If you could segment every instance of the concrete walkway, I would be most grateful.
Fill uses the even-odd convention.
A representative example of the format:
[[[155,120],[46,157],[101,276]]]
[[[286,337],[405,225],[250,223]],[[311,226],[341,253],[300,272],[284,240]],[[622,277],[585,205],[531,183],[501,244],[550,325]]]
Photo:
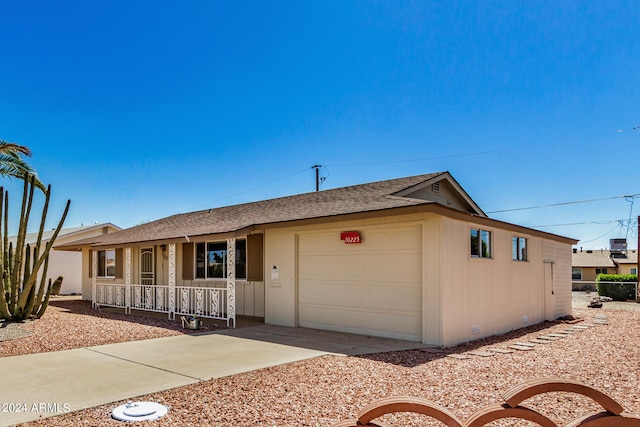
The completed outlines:
[[[0,358],[0,371],[4,374],[0,394],[0,426],[8,426],[92,407],[208,380],[329,354],[354,355],[410,349],[424,347],[419,343],[384,339],[299,328],[288,328],[265,325],[194,335],[185,335],[46,353]]]

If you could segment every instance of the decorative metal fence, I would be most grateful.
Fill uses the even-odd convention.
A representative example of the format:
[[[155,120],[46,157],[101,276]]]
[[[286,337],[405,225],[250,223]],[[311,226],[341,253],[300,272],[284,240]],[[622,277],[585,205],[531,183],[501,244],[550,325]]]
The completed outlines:
[[[123,308],[128,315],[132,310],[159,312],[168,314],[169,319],[175,319],[175,314],[215,319],[227,321],[227,326],[235,326],[235,310],[228,305],[228,288],[202,287],[187,287],[175,286],[173,295],[169,286],[148,285],[102,284],[97,283],[95,300],[92,305],[96,308],[103,306]]]
[[[170,313],[169,300],[169,286],[143,285],[130,285],[132,295],[132,300],[128,310],[132,309],[158,312]]]
[[[100,302],[97,305],[95,300],[93,306],[95,307],[98,305],[103,306],[107,306],[121,308],[126,308],[126,286],[122,284],[114,285],[116,284],[96,284],[96,300]]]
[[[204,288],[186,287],[176,287],[176,296],[177,300],[175,313],[217,319],[227,319],[226,315],[229,311],[227,305],[227,288],[216,288],[208,287]]]

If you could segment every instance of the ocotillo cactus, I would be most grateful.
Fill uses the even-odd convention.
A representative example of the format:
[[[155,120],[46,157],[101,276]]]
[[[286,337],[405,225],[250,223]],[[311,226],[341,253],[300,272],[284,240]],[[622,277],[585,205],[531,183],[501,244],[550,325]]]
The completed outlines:
[[[32,247],[25,242],[34,194],[34,176],[27,176],[24,182],[24,187],[19,227],[15,247],[8,240],[8,193],[0,186],[0,244],[0,267],[2,271],[2,276],[0,280],[0,318],[15,321],[41,317],[47,308],[50,295],[56,290],[59,291],[63,279],[61,275],[52,285],[50,278],[46,283],[46,276],[50,251],[62,227],[70,206],[70,200],[68,200],[63,214],[52,236],[43,249],[42,240],[51,192],[50,184],[45,194],[45,202],[42,212],[37,240],[34,247],[32,257]],[[40,286],[36,287],[36,282],[40,273]]]

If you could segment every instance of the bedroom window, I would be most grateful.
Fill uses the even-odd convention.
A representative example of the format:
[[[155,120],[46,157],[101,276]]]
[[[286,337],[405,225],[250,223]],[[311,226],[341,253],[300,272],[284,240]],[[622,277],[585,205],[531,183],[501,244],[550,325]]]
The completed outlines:
[[[492,234],[490,231],[479,229],[470,229],[470,242],[471,256],[481,258],[492,258],[492,251],[491,238]]]
[[[528,261],[527,248],[527,239],[523,237],[512,237],[512,259],[515,261]]]
[[[98,251],[98,266],[97,277],[116,277],[116,253],[115,249],[110,249],[108,250],[102,250]]]

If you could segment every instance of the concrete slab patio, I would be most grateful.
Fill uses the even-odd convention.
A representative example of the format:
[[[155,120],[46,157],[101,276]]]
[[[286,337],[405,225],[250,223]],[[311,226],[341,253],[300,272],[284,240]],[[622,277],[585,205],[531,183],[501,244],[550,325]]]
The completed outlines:
[[[3,385],[0,389],[0,426],[8,426],[96,406],[212,379],[329,354],[355,355],[424,347],[419,343],[297,328],[286,328],[261,325],[252,327],[192,335],[184,335],[46,353],[0,358],[0,369],[3,373]]]

